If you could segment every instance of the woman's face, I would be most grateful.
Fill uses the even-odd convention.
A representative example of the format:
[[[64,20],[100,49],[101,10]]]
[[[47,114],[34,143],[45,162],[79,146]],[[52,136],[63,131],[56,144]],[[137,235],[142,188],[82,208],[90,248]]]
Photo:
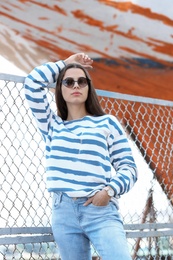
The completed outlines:
[[[79,68],[71,68],[66,71],[64,76],[63,78],[61,90],[62,91],[62,95],[67,104],[67,106],[71,104],[75,105],[79,104],[81,105],[82,103],[85,104],[85,102],[88,96],[88,91],[89,87],[87,83],[85,84],[86,75],[85,74],[83,70]],[[77,82],[75,81],[79,81],[80,82]],[[75,82],[74,82],[73,82],[74,79]],[[81,83],[81,87],[80,85]]]

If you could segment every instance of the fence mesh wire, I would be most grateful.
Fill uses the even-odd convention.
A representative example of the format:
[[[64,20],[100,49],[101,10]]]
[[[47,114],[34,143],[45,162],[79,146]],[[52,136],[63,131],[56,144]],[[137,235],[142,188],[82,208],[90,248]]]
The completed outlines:
[[[106,95],[98,93],[100,102],[105,111],[116,116],[123,126],[127,134],[132,148],[139,172],[139,180],[131,191],[120,198],[120,211],[125,224],[148,223],[173,223],[173,177],[173,105],[168,105],[163,102],[158,104],[155,100],[147,102],[140,98],[136,99],[119,96],[113,97],[108,91]],[[0,86],[1,92],[0,101],[1,111],[0,122],[1,126],[0,131],[0,169],[1,173],[0,184],[0,228],[13,227],[39,227],[50,226],[51,212],[51,194],[48,193],[45,186],[44,151],[44,143],[37,129],[32,114],[24,97],[23,84],[14,80],[0,79]],[[129,248],[134,259],[172,259],[173,251],[173,240],[172,236],[159,236],[161,237],[128,238]],[[23,244],[21,239],[21,244],[13,245],[0,245],[0,259],[60,259],[57,246],[53,243],[35,243]],[[48,96],[51,103],[52,109],[56,110],[53,93],[49,92]],[[93,259],[97,257],[97,253],[93,248]]]

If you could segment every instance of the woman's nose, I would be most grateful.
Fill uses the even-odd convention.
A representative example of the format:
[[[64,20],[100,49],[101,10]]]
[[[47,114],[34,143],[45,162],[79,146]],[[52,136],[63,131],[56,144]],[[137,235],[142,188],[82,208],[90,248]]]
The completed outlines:
[[[77,81],[75,81],[74,84],[73,88],[80,88],[80,86],[79,86]]]

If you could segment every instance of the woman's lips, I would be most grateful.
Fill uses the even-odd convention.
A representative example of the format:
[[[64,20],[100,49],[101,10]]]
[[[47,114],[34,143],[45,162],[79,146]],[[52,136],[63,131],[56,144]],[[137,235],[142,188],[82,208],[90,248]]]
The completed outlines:
[[[81,95],[81,93],[79,92],[73,92],[72,95]]]

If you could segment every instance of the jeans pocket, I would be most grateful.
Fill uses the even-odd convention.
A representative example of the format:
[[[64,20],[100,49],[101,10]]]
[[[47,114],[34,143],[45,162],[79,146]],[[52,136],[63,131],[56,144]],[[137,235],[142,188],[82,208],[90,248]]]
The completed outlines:
[[[110,203],[106,204],[108,205],[101,206],[95,205],[92,203],[91,202],[90,206],[97,209],[105,209],[110,207]]]
[[[57,209],[60,205],[61,201],[62,193],[58,192],[54,192],[53,194],[52,203],[52,207],[53,209]]]
[[[94,212],[95,210],[99,212],[97,213],[105,211],[108,212],[106,211],[110,208],[110,204],[108,203],[107,205],[103,206],[98,206],[91,203],[91,204],[88,205],[89,208],[90,206],[91,210],[92,208]]]

